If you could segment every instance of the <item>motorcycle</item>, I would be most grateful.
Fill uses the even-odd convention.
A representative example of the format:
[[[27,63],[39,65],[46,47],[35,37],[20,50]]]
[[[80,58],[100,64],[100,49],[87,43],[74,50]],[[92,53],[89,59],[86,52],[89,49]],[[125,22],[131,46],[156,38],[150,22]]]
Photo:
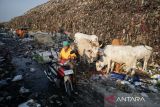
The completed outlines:
[[[47,77],[50,81],[55,83],[57,87],[61,87],[59,88],[63,87],[65,88],[65,92],[66,92],[68,96],[72,96],[71,95],[73,91],[73,77],[74,73],[73,68],[72,70],[68,64],[70,61],[71,60],[66,61],[62,61],[58,62],[57,59],[54,58],[54,56],[50,56],[50,57],[52,60],[46,64],[46,69],[44,70],[44,74],[45,73]]]

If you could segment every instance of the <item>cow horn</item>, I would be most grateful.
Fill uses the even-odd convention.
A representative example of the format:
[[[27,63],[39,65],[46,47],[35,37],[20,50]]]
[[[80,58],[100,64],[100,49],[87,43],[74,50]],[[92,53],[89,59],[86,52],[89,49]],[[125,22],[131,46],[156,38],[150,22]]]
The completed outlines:
[[[103,44],[100,44],[99,47],[102,47]]]

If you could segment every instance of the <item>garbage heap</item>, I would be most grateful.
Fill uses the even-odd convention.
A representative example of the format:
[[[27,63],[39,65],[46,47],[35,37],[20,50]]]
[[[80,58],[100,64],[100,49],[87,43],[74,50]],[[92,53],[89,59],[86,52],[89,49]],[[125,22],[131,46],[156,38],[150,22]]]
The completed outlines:
[[[14,67],[12,63],[11,62],[12,58],[10,52],[9,51],[5,46],[1,45],[0,46],[0,77],[1,79],[7,77],[11,72],[12,70],[13,72]]]
[[[63,28],[69,32],[72,32],[72,36],[76,32],[80,32],[90,34],[95,34],[105,43],[109,44],[114,37],[114,35],[117,35],[124,40],[126,44],[137,45],[141,43],[146,44],[151,46],[155,49],[154,52],[157,52],[154,58],[158,60],[160,59],[159,45],[158,44],[160,41],[160,23],[159,19],[160,17],[160,0],[124,0],[118,1],[120,0],[51,0],[46,3],[38,6],[30,10],[23,15],[12,19],[8,24],[9,27],[16,28],[19,26],[29,26],[31,30],[38,30],[42,31],[51,32],[57,31],[60,27]]]

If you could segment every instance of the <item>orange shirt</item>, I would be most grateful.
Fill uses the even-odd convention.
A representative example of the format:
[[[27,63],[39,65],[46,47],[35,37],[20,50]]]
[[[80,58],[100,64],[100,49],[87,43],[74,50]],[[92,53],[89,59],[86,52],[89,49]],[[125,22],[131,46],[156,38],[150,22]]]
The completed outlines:
[[[60,58],[63,59],[67,59],[65,60],[72,59],[76,58],[76,55],[74,54],[70,54],[71,50],[72,51],[70,47],[66,52],[64,48],[62,48],[60,52]]]

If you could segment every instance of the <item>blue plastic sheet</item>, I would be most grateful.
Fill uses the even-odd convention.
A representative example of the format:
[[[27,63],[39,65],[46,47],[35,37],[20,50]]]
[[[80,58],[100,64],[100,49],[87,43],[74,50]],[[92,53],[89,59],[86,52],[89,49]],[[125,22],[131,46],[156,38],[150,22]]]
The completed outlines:
[[[126,74],[120,74],[113,72],[112,72],[110,76],[112,78],[117,79],[124,80],[126,76]],[[139,76],[137,75],[133,76],[132,78],[130,77],[129,76],[127,80],[132,80],[132,82],[137,82],[135,81],[139,82],[140,80]]]

